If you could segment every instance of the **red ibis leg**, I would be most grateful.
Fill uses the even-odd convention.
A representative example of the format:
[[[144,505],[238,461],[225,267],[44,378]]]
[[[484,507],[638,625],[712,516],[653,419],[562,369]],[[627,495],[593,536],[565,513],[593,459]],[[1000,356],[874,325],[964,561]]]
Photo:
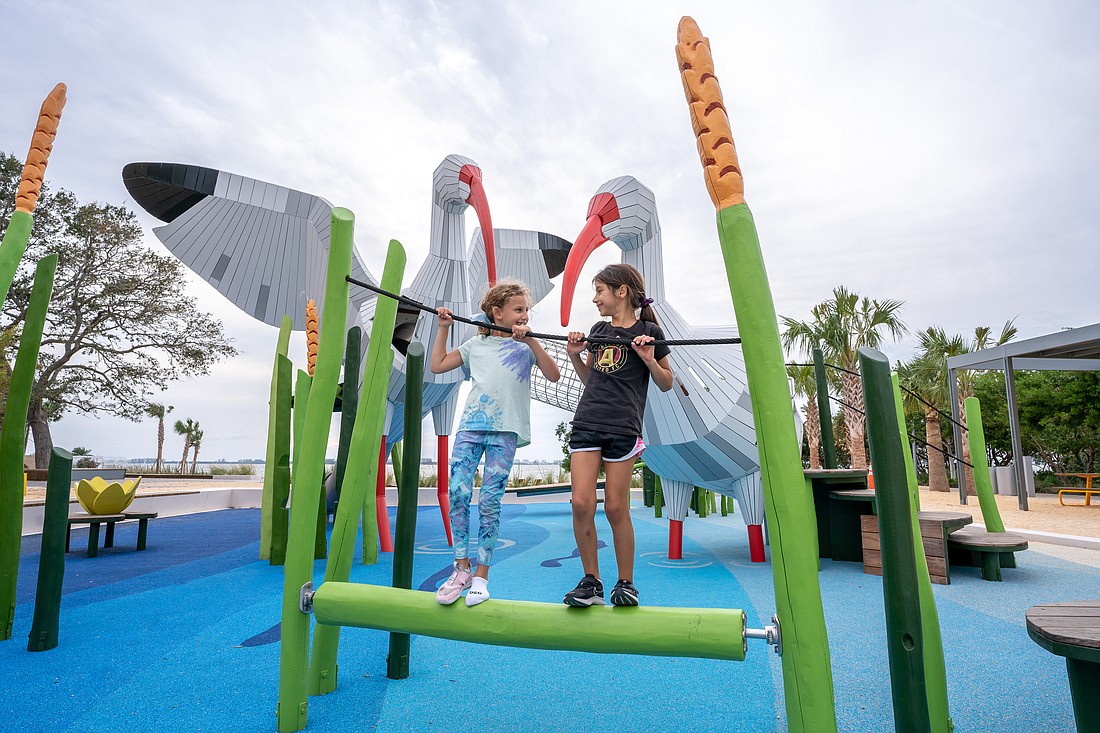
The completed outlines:
[[[762,525],[758,524],[747,524],[750,553],[750,560],[753,562],[766,562],[763,537]]]
[[[387,445],[386,436],[382,436],[379,458],[378,474],[376,492],[376,514],[381,552],[393,552],[393,544],[388,515],[388,510],[386,502],[386,471]]]
[[[453,541],[449,515],[450,510],[449,499],[449,475],[448,471],[449,461],[448,435],[437,435],[437,496],[447,539],[449,546],[453,546]]]
[[[668,557],[671,560],[677,560],[682,559],[683,527],[683,521],[679,520],[670,519]]]

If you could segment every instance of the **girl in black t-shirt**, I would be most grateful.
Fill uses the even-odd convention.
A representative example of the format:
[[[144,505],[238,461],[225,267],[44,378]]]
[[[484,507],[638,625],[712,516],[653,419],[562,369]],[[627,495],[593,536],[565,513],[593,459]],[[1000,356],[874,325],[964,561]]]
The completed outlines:
[[[645,448],[641,438],[643,416],[650,377],[663,392],[671,388],[674,376],[668,361],[669,347],[650,343],[664,337],[645,292],[644,280],[637,269],[624,263],[607,266],[594,277],[594,302],[601,316],[611,319],[594,324],[590,337],[632,339],[631,346],[604,344],[588,345],[582,332],[570,332],[567,351],[573,365],[585,388],[573,419],[570,446],[573,528],[585,575],[575,589],[565,595],[564,603],[579,607],[604,604],[604,592],[599,573],[595,522],[596,482],[602,461],[606,473],[604,511],[612,529],[619,579],[611,593],[611,602],[618,606],[638,606],[638,592],[633,584],[634,536],[629,510],[629,485],[635,457]]]

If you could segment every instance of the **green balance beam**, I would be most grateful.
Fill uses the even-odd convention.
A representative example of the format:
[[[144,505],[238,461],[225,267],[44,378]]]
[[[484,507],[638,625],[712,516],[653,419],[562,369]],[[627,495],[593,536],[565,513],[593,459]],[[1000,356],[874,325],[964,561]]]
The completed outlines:
[[[564,605],[495,599],[471,608],[459,603],[447,606],[438,604],[433,593],[364,584],[331,581],[323,583],[313,595],[313,611],[317,624],[368,628],[498,646],[589,652],[593,653],[706,658],[740,661],[745,659],[744,612],[738,609],[597,606],[581,609]]]

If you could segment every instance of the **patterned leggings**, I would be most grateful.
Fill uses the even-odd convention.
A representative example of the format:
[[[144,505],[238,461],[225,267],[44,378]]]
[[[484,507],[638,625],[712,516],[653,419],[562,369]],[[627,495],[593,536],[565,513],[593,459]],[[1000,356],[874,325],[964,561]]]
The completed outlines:
[[[474,475],[483,455],[485,456],[485,468],[478,503],[480,523],[477,541],[477,560],[480,565],[490,566],[499,530],[501,502],[517,448],[517,434],[508,432],[479,432],[459,431],[456,436],[450,463],[450,483],[449,487],[450,517],[456,560],[469,558],[469,523]]]

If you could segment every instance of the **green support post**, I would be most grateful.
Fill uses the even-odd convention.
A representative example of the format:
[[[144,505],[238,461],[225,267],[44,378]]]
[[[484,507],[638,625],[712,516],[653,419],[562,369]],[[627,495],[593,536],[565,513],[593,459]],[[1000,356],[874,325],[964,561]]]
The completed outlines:
[[[310,617],[300,609],[303,588],[312,583],[314,537],[316,522],[317,493],[321,492],[324,466],[333,406],[339,379],[349,300],[349,285],[346,279],[351,271],[354,217],[349,210],[337,207],[331,211],[330,241],[324,298],[324,318],[320,327],[319,345],[314,376],[302,431],[294,433],[296,458],[293,468],[293,497],[290,508],[290,530],[284,577],[280,655],[279,701],[277,712],[278,729],[285,732],[303,729],[307,723],[308,703],[307,693]]]
[[[662,518],[663,513],[662,510],[664,505],[661,479],[659,475],[654,474],[654,514],[655,518]]]
[[[828,380],[825,368],[823,352],[820,348],[814,348],[812,352],[817,390],[816,397],[818,408],[824,463],[826,469],[837,469],[837,463],[835,439],[833,429]]]
[[[896,418],[898,426],[909,495],[914,539],[915,561],[919,586],[922,631],[924,642],[924,667],[932,733],[950,733],[954,728],[949,709],[945,662],[940,622],[930,579],[919,522],[920,501],[916,473],[905,420],[898,372],[891,372],[891,378]]]
[[[306,420],[312,380],[306,371],[298,370],[296,375],[292,402],[293,406],[290,422],[291,432],[289,478],[287,496],[289,500],[291,492],[300,497],[305,495],[298,491],[299,483],[300,449],[306,429]],[[289,545],[290,514],[283,504],[274,508],[271,565],[284,565]]]
[[[876,470],[876,494],[881,542],[883,581],[888,653],[895,727],[898,733],[925,732],[931,729],[925,673],[921,608],[916,560],[911,507],[905,472],[905,463],[900,441],[888,360],[877,350],[862,347],[858,353],[866,410],[868,440],[872,463]]]
[[[325,559],[327,556],[327,499],[324,487],[325,482],[323,473],[322,472],[321,487],[318,493],[318,498],[317,525],[315,535],[315,546],[314,559]]]
[[[391,345],[397,312],[397,301],[382,297],[377,302],[368,345],[364,373],[363,392],[352,433],[347,471],[333,526],[330,551],[323,582],[345,582],[349,579],[360,513],[365,505],[363,535],[369,539],[368,548],[372,552],[371,563],[377,561],[377,531],[374,507],[374,489],[378,471],[381,436],[384,428],[386,400],[394,355]],[[309,694],[326,694],[336,689],[338,673],[337,658],[340,628],[336,626],[319,626],[314,629],[313,647],[309,671]],[[391,239],[380,285],[389,292],[399,292],[406,262],[405,252],[397,241]]]
[[[411,589],[414,551],[421,448],[423,379],[425,352],[423,344],[414,342],[407,349],[404,413],[405,434],[402,461],[403,468],[398,486],[398,505],[395,532],[395,547],[391,586],[395,588]],[[387,677],[391,679],[404,679],[409,676],[410,634],[391,632],[387,662]]]
[[[65,544],[71,483],[72,453],[56,447],[52,451],[48,474],[34,611],[28,646],[30,652],[46,651],[57,647],[59,635],[59,621],[65,561]]]
[[[6,301],[6,297],[28,243],[33,224],[33,215],[24,211],[14,210],[11,215],[0,246],[0,304]]]
[[[272,519],[274,502],[274,467],[276,463],[276,449],[275,429],[278,405],[277,395],[278,383],[279,357],[287,357],[292,326],[292,319],[284,314],[281,323],[273,365],[269,401],[269,416],[263,488],[261,502],[260,547],[259,559],[269,559],[271,554]]]
[[[1005,532],[1005,528],[996,503],[991,485],[982,420],[980,403],[977,397],[969,397],[964,400],[964,404],[975,483],[984,524],[988,532]]]
[[[403,461],[402,457],[403,451],[403,446],[402,441],[397,441],[390,447],[390,462],[393,467],[395,480],[400,488],[400,481],[403,471]]]
[[[36,366],[53,286],[58,255],[51,254],[37,262],[30,298],[15,362],[9,381],[5,417],[0,433],[0,640],[10,639],[12,634],[22,531],[24,478],[23,469],[26,423]]]
[[[289,358],[280,354],[276,359],[277,374],[275,403],[276,407],[272,436],[273,446],[271,467],[269,471],[272,475],[272,508],[269,564],[275,566],[283,565],[285,561],[288,526],[288,508],[291,478],[290,473],[293,365]]]
[[[347,331],[344,361],[344,372],[341,393],[341,416],[339,440],[335,469],[335,490],[338,501],[340,497],[346,472],[352,434],[359,402],[359,386],[361,374],[362,329],[358,326],[353,326]]]
[[[643,498],[643,503],[645,507],[654,507],[655,482],[655,474],[647,467],[643,465],[642,470]]]

